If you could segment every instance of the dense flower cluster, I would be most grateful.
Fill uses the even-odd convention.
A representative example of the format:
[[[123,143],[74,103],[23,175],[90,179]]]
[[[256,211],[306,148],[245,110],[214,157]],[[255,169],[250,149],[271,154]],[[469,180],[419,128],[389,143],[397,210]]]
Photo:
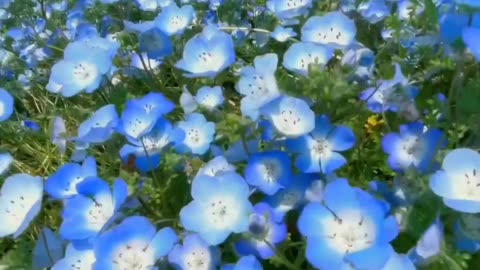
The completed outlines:
[[[186,270],[258,270],[262,269],[381,270],[436,269],[464,269],[471,255],[480,251],[480,94],[479,66],[480,58],[480,0],[346,0],[336,1],[292,0],[142,0],[14,1],[0,1],[0,87],[0,269],[105,270],[147,270],[172,268]],[[31,261],[21,258],[30,239]]]

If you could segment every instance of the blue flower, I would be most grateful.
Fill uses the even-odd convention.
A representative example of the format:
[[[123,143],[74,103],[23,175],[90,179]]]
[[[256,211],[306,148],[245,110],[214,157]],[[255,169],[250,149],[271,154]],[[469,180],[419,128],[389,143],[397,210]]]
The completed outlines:
[[[96,259],[94,252],[92,247],[83,247],[85,246],[77,247],[73,244],[69,244],[66,249],[64,258],[58,261],[51,269],[52,270],[78,269],[84,270],[91,269]]]
[[[357,11],[361,14],[363,18],[367,20],[369,23],[374,24],[383,20],[390,15],[390,9],[386,4],[384,0],[371,0],[367,2],[363,2],[358,6]]]
[[[202,107],[210,111],[211,111],[222,105],[224,102],[224,98],[222,88],[219,86],[212,87],[204,86],[199,89],[198,90],[195,97],[196,103],[200,105]]]
[[[418,16],[423,12],[425,8],[423,3],[421,3],[417,4],[410,0],[402,0],[398,2],[397,6],[397,10],[398,16],[400,20],[409,20],[414,18],[414,16]]]
[[[473,7],[480,7],[480,2],[479,2],[475,0],[455,0],[453,1],[457,3],[457,4],[470,6]]]
[[[8,169],[13,162],[14,160],[10,153],[4,152],[6,153],[0,153],[0,175],[4,174]]]
[[[162,11],[155,19],[155,24],[159,29],[165,33],[170,36],[175,35],[181,35],[184,31],[193,21],[195,17],[195,12],[194,8],[190,5],[186,5],[179,8],[174,2],[168,6],[162,9]]]
[[[146,53],[148,58],[155,59],[161,59],[170,55],[173,53],[173,45],[170,40],[168,36],[158,28],[152,28],[147,30],[139,35],[139,49],[141,53]]]
[[[155,228],[147,218],[139,216],[132,216],[127,218],[119,225],[107,232],[102,234],[94,244],[94,249],[96,260],[93,266],[92,270],[126,269],[137,269],[139,265],[143,265],[142,269],[150,269],[149,267],[155,265],[158,259],[168,254],[178,239],[174,231],[170,228],[166,227],[157,232]]]
[[[82,165],[75,163],[67,163],[58,168],[56,172],[47,178],[45,185],[45,190],[52,198],[57,200],[66,199],[78,194],[76,186],[86,178],[96,176],[97,174],[96,162],[94,158],[90,157],[85,160]]]
[[[334,12],[330,12],[322,16],[312,16],[306,21],[301,30],[302,36],[302,41],[331,46],[335,48],[342,48],[347,47],[354,42],[357,30],[354,21],[349,18],[341,12],[336,11]]]
[[[291,19],[307,13],[312,6],[312,0],[268,0],[267,5],[268,9],[274,13],[279,19]]]
[[[271,37],[280,42],[284,42],[288,40],[290,38],[297,36],[297,33],[291,28],[285,28],[281,26],[277,26],[271,34],[270,33]]]
[[[147,11],[156,11],[156,10],[158,6],[157,0],[135,0],[135,1],[139,7],[140,10]],[[119,0],[106,0],[110,2],[115,1],[115,2]]]
[[[174,128],[167,120],[160,118],[150,132],[137,139],[126,137],[130,144],[124,145],[120,150],[120,155],[123,163],[127,163],[131,155],[135,155],[135,166],[142,172],[147,172],[156,169],[160,164],[160,155],[163,149],[169,144],[183,139],[185,135],[183,131],[177,128]]]
[[[214,77],[221,72],[234,63],[235,59],[234,43],[231,36],[221,31],[214,26],[206,26],[203,30],[203,32],[196,35],[186,42],[183,53],[183,58],[174,65],[176,67],[190,73],[184,75],[190,77]]]
[[[435,194],[443,198],[445,205],[457,211],[468,213],[480,213],[480,154],[472,149],[460,148],[449,152],[444,159],[442,165],[442,170],[438,170],[431,178],[430,183],[430,187]]]
[[[469,20],[469,16],[465,14],[448,13],[439,18],[440,32],[440,36],[441,40],[449,44],[453,44],[456,41],[462,38],[462,32],[468,25]]]
[[[105,181],[95,177],[90,177],[77,184],[76,187],[78,194],[71,198],[65,200],[62,216],[63,221],[60,227],[60,233],[63,238],[69,240],[82,240],[94,237],[103,229],[110,224],[116,212],[125,201],[128,195],[128,188],[124,180],[118,179],[114,182],[113,192]]]
[[[185,121],[181,121],[177,123],[178,127],[185,132],[185,136],[177,141],[176,148],[181,153],[185,153],[189,152],[201,155],[207,152],[214,138],[215,130],[215,124],[212,122],[207,122],[206,118],[202,114],[196,113],[191,114],[187,115]]]
[[[191,194],[194,200],[181,209],[180,216],[181,223],[185,229],[199,234],[201,238],[211,245],[217,245],[225,241],[231,233],[241,233],[247,231],[249,225],[248,218],[253,209],[251,204],[248,199],[250,193],[248,185],[242,177],[234,172],[226,172],[213,177],[205,175],[200,175],[193,180]]]
[[[393,253],[390,243],[398,234],[399,230],[394,216],[388,216],[389,209],[382,203],[366,192],[357,188],[352,188],[345,179],[332,181],[325,188],[323,204],[318,202],[309,203],[303,210],[298,221],[298,227],[301,234],[307,238],[306,256],[308,261],[315,267],[324,270],[333,270],[342,269],[348,262],[357,269],[381,269]]]
[[[85,143],[102,143],[106,141],[110,138],[118,124],[119,118],[114,105],[112,104],[108,104],[97,110],[93,115],[79,125],[77,137],[73,138],[74,140],[79,141]]]
[[[183,90],[181,96],[180,95],[179,103],[183,110],[185,114],[189,114],[193,112],[198,109],[198,104],[195,98],[186,87],[185,85],[183,88]]]
[[[287,140],[287,147],[292,151],[299,154],[296,160],[296,167],[302,171],[307,173],[316,172],[321,172],[325,174],[329,174],[345,165],[347,161],[339,152],[348,150],[354,146],[355,140],[355,136],[351,129],[345,126],[333,126],[327,116],[323,115],[316,118],[315,123],[315,128],[311,133],[296,139]]]
[[[254,213],[250,215],[250,219],[249,232],[244,234],[243,238],[235,244],[237,252],[241,255],[255,255],[263,259],[267,259],[275,255],[275,250],[273,249],[278,244],[284,241],[287,237],[287,225],[283,222],[276,222],[274,219],[274,211],[267,203],[259,203],[254,206]]]
[[[426,265],[431,262],[440,255],[444,239],[443,226],[439,218],[425,231],[415,247],[409,251],[409,256],[412,261],[417,265]]]
[[[30,223],[38,214],[40,212],[43,194],[43,179],[40,177],[36,177],[26,174],[16,174],[6,178],[0,191],[0,221],[0,238],[12,235],[15,239],[26,230]]]
[[[84,90],[88,93],[91,93],[98,89],[102,80],[104,75],[109,71],[112,65],[111,57],[105,50],[98,48],[93,48],[80,41],[77,41],[69,44],[65,50],[64,59],[53,65],[49,81],[49,84],[53,82],[60,87],[55,87],[51,86],[46,88],[52,93],[59,93],[66,97],[74,96]]]
[[[272,53],[254,57],[254,67],[250,66],[244,67],[241,70],[241,77],[236,85],[236,90],[244,96],[241,101],[241,109],[242,115],[249,117],[253,120],[257,119],[259,115],[259,110],[264,106],[279,96],[280,94],[275,77],[275,72],[277,68],[278,58],[276,54]]]
[[[157,122],[158,119],[164,115],[169,113],[174,109],[175,105],[169,100],[165,98],[163,94],[152,92],[139,99],[130,100],[126,105],[126,107],[122,114],[118,129],[119,132],[127,136],[137,139],[150,132]]]
[[[8,120],[12,114],[14,110],[14,101],[12,96],[5,89],[1,88],[0,89],[0,122],[2,122]]]
[[[39,235],[37,240],[33,251],[32,266],[33,269],[42,269],[51,267],[58,261],[62,258],[64,254],[65,242],[60,236],[47,227],[44,227]]]
[[[309,106],[304,100],[288,96],[283,96],[278,98],[263,108],[261,112],[272,124],[281,135],[288,137],[296,137],[301,136],[310,132],[315,128],[315,117],[314,113]]]
[[[245,256],[241,258],[240,258],[236,264],[228,264],[222,267],[221,270],[263,270],[263,268],[261,264],[253,255],[248,255],[250,256]]]
[[[197,176],[202,175],[206,175],[214,177],[215,176],[222,173],[227,172],[234,172],[235,170],[235,166],[231,165],[224,156],[217,156],[202,166],[198,171],[196,175]]]
[[[480,42],[478,38],[480,34],[480,28],[474,28],[470,27],[463,30],[463,40],[468,49],[476,59],[476,60],[480,62]]]
[[[382,140],[382,145],[383,151],[389,155],[388,163],[391,168],[396,171],[400,171],[408,169],[411,167],[417,168],[421,172],[428,172],[432,167],[433,159],[438,150],[444,146],[445,140],[443,137],[443,132],[437,129],[431,128],[425,130],[426,128],[421,122],[413,122],[408,124],[400,126],[400,133],[389,133],[384,136]]]
[[[329,47],[308,42],[299,42],[291,45],[284,54],[283,63],[282,65],[287,69],[299,75],[308,76],[311,66],[322,68],[325,66],[334,55],[334,50],[330,47]]]
[[[179,270],[188,269],[193,269],[216,270],[220,262],[220,251],[219,247],[211,246],[204,241],[196,234],[188,234],[183,240],[183,245],[177,244],[172,250],[168,256],[168,261],[175,266],[175,268]]]
[[[53,118],[51,129],[51,140],[52,144],[56,145],[60,153],[60,154],[64,154],[66,150],[66,126],[64,121],[63,118],[57,116]]]
[[[250,157],[247,165],[245,169],[245,178],[248,183],[253,186],[258,187],[258,189],[268,195],[272,195],[285,186],[290,181],[293,176],[290,159],[287,153],[279,151],[270,151],[268,152],[261,152],[253,154]]]

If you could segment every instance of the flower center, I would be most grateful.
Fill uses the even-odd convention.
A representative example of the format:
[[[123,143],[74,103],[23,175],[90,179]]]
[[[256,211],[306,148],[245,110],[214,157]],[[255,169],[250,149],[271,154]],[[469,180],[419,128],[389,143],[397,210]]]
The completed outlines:
[[[206,270],[210,269],[211,264],[210,259],[209,252],[204,250],[196,250],[186,254],[185,259],[185,268],[189,270]]]
[[[92,82],[95,79],[97,71],[96,66],[89,63],[79,63],[74,67],[73,72],[73,76],[77,82],[88,84]]]
[[[128,244],[119,248],[116,253],[112,260],[113,264],[113,269],[118,270],[148,270],[152,268],[154,264],[154,255],[148,248],[147,250],[148,245],[140,245],[140,243],[134,243],[132,244]]]
[[[103,205],[99,203],[95,203],[93,207],[89,210],[87,217],[88,223],[89,223],[95,227],[95,228],[100,229],[105,225],[112,216],[113,215],[113,211],[112,211]]]
[[[225,228],[236,221],[238,217],[238,213],[233,206],[236,204],[227,198],[215,198],[210,201],[209,205],[210,221],[213,226],[219,228]]]
[[[267,161],[263,163],[261,167],[261,171],[263,172],[264,180],[265,180],[269,183],[275,182],[278,179],[279,175],[279,169],[275,163],[271,161]]]
[[[198,146],[202,144],[203,144],[203,137],[200,131],[201,130],[199,130],[195,128],[190,128],[192,129],[188,130],[186,138],[186,144],[192,146]]]
[[[477,201],[480,200],[480,168],[475,168],[470,171],[468,171],[463,175],[456,176],[459,178],[458,184],[453,186],[458,187],[459,190],[456,192],[464,199],[468,199]]]

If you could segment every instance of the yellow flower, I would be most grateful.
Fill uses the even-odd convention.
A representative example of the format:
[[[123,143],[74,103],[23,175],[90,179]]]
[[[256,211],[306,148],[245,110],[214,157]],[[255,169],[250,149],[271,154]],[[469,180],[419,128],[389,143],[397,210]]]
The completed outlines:
[[[380,127],[384,124],[384,122],[380,115],[372,115],[367,119],[367,123],[364,126],[368,134],[370,134],[375,133],[375,130]]]

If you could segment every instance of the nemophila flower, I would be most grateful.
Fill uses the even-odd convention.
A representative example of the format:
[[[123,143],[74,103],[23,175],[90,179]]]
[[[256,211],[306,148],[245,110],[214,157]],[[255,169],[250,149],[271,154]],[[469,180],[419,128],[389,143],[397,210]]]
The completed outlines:
[[[85,179],[89,177],[93,177],[97,175],[97,170],[95,158],[91,157],[84,160],[82,165],[75,163],[66,163],[59,167],[55,173],[48,177],[45,183],[45,190],[49,196],[50,196],[54,199],[58,199],[58,200],[70,198],[78,193],[76,188],[77,184],[81,182]]]
[[[458,250],[463,252],[467,252],[473,254],[480,250],[480,219],[478,215],[472,214],[462,214],[459,219],[455,222],[454,229],[455,245]]]
[[[36,132],[40,131],[41,128],[39,124],[31,120],[22,120],[21,122],[22,126],[31,131]]]
[[[388,163],[391,168],[396,171],[401,171],[414,167],[422,172],[426,172],[432,168],[433,159],[438,150],[444,146],[445,140],[441,131],[434,128],[426,128],[426,126],[419,122],[413,122],[408,124],[400,126],[400,133],[389,133],[384,136],[382,140],[382,145],[383,151],[389,155],[388,159]]]
[[[50,270],[63,270],[67,269],[84,270],[91,270],[96,258],[92,247],[88,246],[83,246],[77,247],[73,244],[69,244],[66,249],[64,258],[58,261]]]
[[[122,205],[125,201],[128,195],[128,188],[126,183],[122,179],[117,179],[114,183],[112,191],[107,182],[95,177],[90,177],[77,184],[76,187],[78,194],[69,199],[65,200],[62,215],[63,222],[60,227],[60,233],[63,238],[69,240],[82,240],[94,237],[111,222],[116,212]]]
[[[384,0],[371,0],[369,1],[360,3],[360,4],[357,9],[357,10],[365,20],[372,24],[375,24],[383,20],[390,15],[390,9],[387,5]]]
[[[286,41],[290,38],[297,36],[297,33],[291,28],[285,28],[281,26],[276,26],[276,27],[274,30],[270,35],[271,37],[280,42],[284,42]]]
[[[117,52],[117,51],[120,47],[120,43],[115,40],[113,40],[97,36],[98,35],[93,35],[78,39],[78,41],[88,48],[94,49],[98,49],[105,52],[112,60],[114,58]],[[76,43],[70,43],[65,49],[65,53],[69,53],[68,49],[69,50],[73,50],[72,53],[76,50],[75,47],[78,43],[74,42]]]
[[[62,258],[64,254],[65,242],[60,236],[47,227],[44,227],[39,235],[34,248],[33,252],[32,265],[32,269],[42,269],[51,267],[58,261]]]
[[[108,104],[99,109],[91,116],[86,120],[79,125],[77,137],[73,138],[74,140],[83,142],[84,143],[102,143],[106,141],[110,138],[118,124],[119,118],[114,105],[112,104]]]
[[[415,247],[409,251],[409,256],[412,261],[417,265],[425,265],[431,262],[438,256],[440,255],[443,243],[444,237],[443,226],[440,220],[438,219],[425,231]]]
[[[331,46],[335,48],[342,48],[347,47],[354,42],[357,30],[354,21],[339,11],[333,11],[335,12],[330,12],[322,16],[312,16],[306,21],[301,30],[302,36],[302,41]]]
[[[356,269],[382,269],[394,251],[389,243],[396,237],[399,232],[397,222],[393,216],[388,216],[388,208],[381,202],[363,190],[349,186],[347,181],[343,179],[328,183],[325,188],[323,204],[318,202],[312,202],[305,206],[298,220],[298,227],[301,234],[307,238],[306,258],[313,266],[323,270],[334,269],[342,269],[346,264],[350,264]]]
[[[38,214],[40,212],[43,194],[43,179],[40,177],[36,177],[26,174],[16,174],[6,178],[0,190],[0,238],[12,235],[14,239],[21,235],[27,228],[32,221]]]
[[[306,174],[300,173],[293,178],[288,185],[281,189],[273,195],[269,197],[267,197],[265,201],[274,209],[274,216],[271,218],[276,222],[282,222],[286,214],[290,211],[298,208],[304,205],[307,201],[307,191],[313,182],[321,178],[315,174]]]
[[[149,21],[141,21],[137,23],[132,22],[127,20],[123,20],[123,24],[124,28],[123,31],[127,32],[140,33],[144,32],[150,29],[155,27],[155,23],[153,20]]]
[[[212,122],[208,122],[205,117],[201,114],[197,113],[193,113],[186,116],[185,121],[179,121],[177,124],[178,128],[184,131],[185,137],[176,142],[176,149],[181,153],[185,153],[189,152],[201,155],[207,152],[214,138],[215,130],[215,124]]]
[[[215,246],[211,246],[201,239],[202,238],[196,234],[188,234],[183,240],[183,245],[176,244],[168,256],[168,260],[177,270],[216,270],[220,262],[220,249]]]
[[[430,187],[435,194],[443,198],[443,202],[449,207],[457,211],[468,213],[480,213],[480,154],[472,149],[460,148],[449,152],[444,159],[442,165],[442,170],[437,171],[431,178],[430,183]]]
[[[139,99],[134,99],[127,102],[126,107],[122,114],[118,128],[119,132],[127,136],[137,139],[150,132],[155,125],[158,119],[164,115],[167,114],[173,110],[175,106],[170,100],[166,99],[164,94],[152,92]]]
[[[156,0],[135,0],[135,2],[138,6],[140,10],[147,11],[156,11],[158,4]],[[110,1],[112,0],[108,0]]]
[[[290,166],[291,162],[288,154],[281,151],[269,151],[265,152],[260,152],[252,154],[245,169],[245,178],[248,183],[268,195],[272,195],[285,186],[290,181],[293,176],[293,173]]]
[[[223,153],[229,162],[235,163],[237,162],[244,161],[248,160],[249,156],[249,153],[254,153],[260,151],[260,139],[256,138],[256,139],[249,140],[245,142],[241,139],[232,143]]]
[[[109,231],[102,234],[94,244],[94,251],[96,260],[93,266],[92,270],[119,269],[128,269],[151,270],[160,258],[167,255],[178,240],[174,230],[168,227],[164,228],[157,232],[154,225],[145,217],[137,216],[132,216],[127,218],[118,225]]]
[[[268,9],[276,15],[280,19],[289,19],[297,17],[306,14],[312,6],[312,0],[269,0],[266,4]]]
[[[152,171],[158,167],[160,163],[160,155],[164,148],[171,143],[181,140],[186,136],[183,131],[172,126],[170,122],[160,117],[150,132],[137,139],[127,137],[129,144],[124,145],[120,150],[120,155],[123,162],[127,164],[131,155],[135,155],[135,164],[139,171],[144,172]]]
[[[463,29],[467,27],[469,20],[469,16],[465,14],[462,14],[450,12],[451,13],[447,13],[440,17],[439,21],[440,31],[440,39],[446,43],[451,44],[458,40],[462,38],[462,33]]]
[[[189,114],[193,112],[198,109],[198,104],[195,98],[186,87],[185,85],[183,88],[183,90],[179,100],[180,105],[182,108],[185,114]]]
[[[261,264],[253,255],[248,255],[250,256],[245,256],[240,258],[236,264],[231,264],[225,265],[220,269],[223,270],[263,270],[263,268]]]
[[[471,27],[463,30],[463,40],[465,44],[470,52],[476,59],[476,60],[480,62],[480,41],[478,38],[480,35],[480,28],[475,28]]]
[[[195,96],[196,103],[200,105],[202,107],[210,111],[211,111],[222,105],[224,102],[223,89],[219,86],[212,87],[204,86],[199,89],[198,90]]]
[[[325,46],[312,43],[308,42],[300,42],[296,43],[293,43],[287,50],[284,55],[282,65],[287,69],[299,75],[308,76],[311,67],[317,67],[321,69],[327,64],[334,54],[334,50],[330,47]]]
[[[13,98],[10,94],[9,92],[2,88],[0,88],[0,122],[2,122],[8,120],[12,114],[14,110],[14,102]]]
[[[250,224],[248,233],[244,234],[242,239],[235,244],[236,250],[240,255],[254,255],[266,260],[276,254],[274,249],[276,245],[284,241],[287,237],[287,227],[284,222],[278,222],[274,221],[274,213],[272,208],[266,203],[259,203],[254,206],[254,212],[250,215],[249,220]]]
[[[235,57],[234,44],[231,36],[212,25],[204,27],[203,32],[196,35],[186,42],[183,53],[183,58],[175,64],[175,67],[183,70],[187,72],[186,77],[214,77],[235,62]]]
[[[53,65],[50,76],[49,83],[54,81],[54,85],[47,85],[47,90],[54,93],[59,93],[67,98],[73,96],[84,90],[88,93],[91,93],[98,89],[102,80],[104,75],[109,71],[112,65],[112,61],[109,54],[102,49],[97,48],[93,48],[80,41],[77,41],[69,45],[65,51],[64,59]],[[53,87],[58,84],[61,87]]]
[[[287,137],[296,137],[301,136],[310,132],[315,128],[315,117],[314,113],[306,102],[301,99],[288,96],[282,96],[269,104],[262,109],[261,113],[270,121],[277,131],[280,134]]]
[[[195,10],[191,5],[187,5],[180,7],[173,3],[163,8],[161,13],[155,18],[155,24],[159,29],[165,33],[170,36],[175,35],[181,35],[184,31],[193,21],[195,17]]]
[[[241,99],[241,109],[242,115],[249,117],[253,120],[257,119],[259,115],[259,110],[264,106],[279,96],[280,94],[275,76],[275,72],[277,68],[278,60],[278,55],[271,53],[255,57],[254,62],[254,67],[250,66],[244,67],[241,69],[240,78],[236,85],[236,91],[245,96]]]
[[[213,177],[206,175],[200,175],[193,180],[191,194],[194,200],[181,209],[180,216],[181,224],[187,230],[198,233],[202,239],[211,245],[217,245],[225,241],[231,233],[242,233],[248,230],[249,223],[248,218],[254,209],[248,199],[250,192],[248,185],[242,177],[234,172],[226,172]]]
[[[234,172],[235,170],[235,166],[234,166],[228,162],[226,158],[223,156],[217,156],[202,166],[198,171],[196,175],[197,176],[202,175],[206,175],[214,177],[215,176],[222,173],[227,172]]]
[[[351,129],[345,126],[336,126],[332,125],[328,117],[324,115],[315,118],[315,129],[308,134],[298,138],[287,140],[287,146],[291,152],[298,153],[296,160],[296,167],[302,171],[308,173],[317,172],[321,172],[325,174],[329,174],[345,165],[347,161],[339,152],[345,151],[352,148],[355,142],[355,136]]]
[[[14,160],[10,153],[4,152],[6,153],[0,153],[0,175],[4,174],[8,169],[13,162]]]
[[[161,59],[167,57],[173,53],[173,45],[170,40],[168,36],[158,28],[153,28],[141,33],[139,36],[139,49],[141,53],[146,53],[148,58],[157,59]]]
[[[394,252],[387,261],[385,265],[380,269],[383,270],[415,270],[417,269],[414,264],[406,255],[400,254]]]
[[[64,154],[66,150],[66,142],[67,144],[66,137],[66,126],[64,121],[62,117],[55,116],[52,122],[51,129],[51,140],[52,144],[56,145],[60,153],[60,154]]]

